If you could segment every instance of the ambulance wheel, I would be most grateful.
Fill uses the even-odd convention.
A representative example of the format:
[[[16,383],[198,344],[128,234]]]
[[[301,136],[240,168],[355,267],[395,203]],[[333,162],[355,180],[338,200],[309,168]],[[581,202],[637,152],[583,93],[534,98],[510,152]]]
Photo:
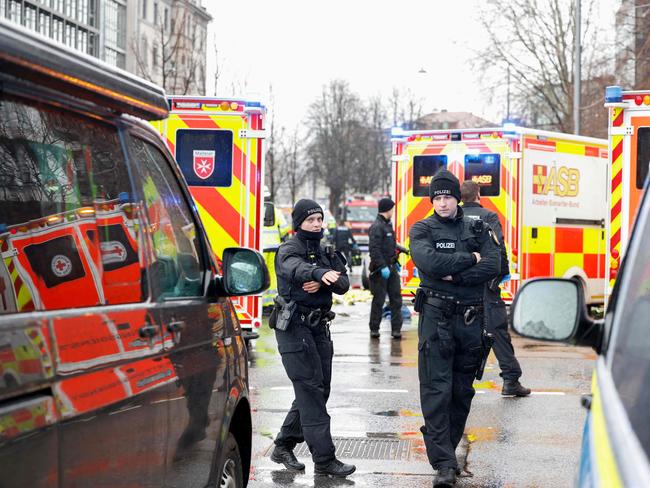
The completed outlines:
[[[241,457],[238,445],[236,440],[232,433],[229,433],[223,450],[222,457],[219,468],[218,488],[240,488],[244,486],[243,480],[242,463]]]
[[[368,271],[366,265],[365,260],[363,263],[361,275],[361,282],[364,289],[368,290],[370,287]]]

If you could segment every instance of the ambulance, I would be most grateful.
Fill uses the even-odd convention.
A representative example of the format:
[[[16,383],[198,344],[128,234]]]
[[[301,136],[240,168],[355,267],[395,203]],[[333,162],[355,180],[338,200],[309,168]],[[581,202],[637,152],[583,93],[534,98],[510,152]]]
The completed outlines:
[[[261,252],[264,212],[263,189],[264,143],[265,133],[263,126],[266,109],[260,102],[241,99],[182,96],[171,96],[167,98],[171,110],[167,119],[152,122],[173,154],[184,176],[201,218],[216,256],[220,259],[225,248],[236,246],[248,247]],[[233,299],[246,340],[258,337],[253,329],[260,328],[262,315],[262,296],[246,296]]]
[[[502,288],[502,297],[509,304],[521,282],[535,276],[548,276],[578,278],[584,285],[586,303],[600,304],[604,301],[606,240],[605,224],[607,212],[605,194],[607,187],[607,144],[605,140],[531,129],[507,124],[502,127],[454,130],[405,131],[398,128],[392,130],[392,190],[396,204],[395,221],[397,242],[408,247],[410,226],[433,213],[428,194],[429,182],[441,167],[450,170],[462,181],[470,178],[481,186],[481,204],[499,216],[510,261],[510,279]],[[409,255],[402,255],[402,294],[409,297],[419,286],[418,271]]]
[[[618,85],[606,88],[605,107],[609,109],[608,128],[610,155],[609,164],[611,168],[609,182],[608,244],[607,275],[608,282],[606,294],[610,296],[621,264],[622,256],[626,250],[642,196],[646,187],[650,160],[650,90],[640,91],[623,91]]]

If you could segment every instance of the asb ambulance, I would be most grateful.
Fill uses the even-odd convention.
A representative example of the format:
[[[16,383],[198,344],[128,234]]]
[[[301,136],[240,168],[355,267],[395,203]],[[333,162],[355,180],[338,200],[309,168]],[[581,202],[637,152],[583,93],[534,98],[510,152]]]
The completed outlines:
[[[151,123],[161,134],[183,173],[216,256],[221,259],[224,248],[240,246],[262,251],[263,207],[264,116],[266,109],[260,102],[238,99],[183,96],[170,96],[168,100],[170,108],[169,118]],[[262,296],[246,296],[233,299],[244,334],[247,339],[257,337],[253,330],[261,325],[262,309]]]
[[[587,303],[601,303],[604,298],[605,257],[606,249],[605,221],[607,212],[605,194],[607,187],[607,144],[605,140],[505,125],[499,128],[415,131],[392,130],[392,189],[396,204],[395,222],[397,242],[408,247],[410,226],[433,213],[428,191],[431,178],[441,167],[450,170],[462,181],[472,179],[481,186],[481,204],[499,216],[511,265],[511,279],[501,288],[504,301],[510,302],[521,281],[538,276],[574,277],[580,279],[584,286]],[[404,255],[400,259],[402,266],[402,293],[409,296],[419,285],[418,273],[411,258]]]
[[[608,287],[606,291],[608,297],[611,293],[621,264],[622,256],[626,250],[642,196],[646,187],[650,160],[650,90],[640,91],[623,91],[618,85],[606,89],[605,105],[609,110],[609,123],[610,164],[608,228],[609,233],[607,268]]]

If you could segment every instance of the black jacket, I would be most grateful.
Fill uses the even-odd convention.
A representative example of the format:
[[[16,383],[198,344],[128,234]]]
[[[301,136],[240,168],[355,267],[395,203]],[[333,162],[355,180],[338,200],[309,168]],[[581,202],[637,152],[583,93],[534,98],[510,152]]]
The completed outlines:
[[[500,274],[500,253],[497,238],[486,223],[475,224],[475,220],[463,217],[463,210],[460,206],[455,218],[448,219],[442,218],[435,214],[414,224],[409,232],[411,255],[419,274],[421,285],[447,295],[452,295],[459,300],[478,301],[483,300],[484,284]],[[481,261],[477,263],[472,252],[480,252]],[[442,280],[447,276],[452,276],[453,281]]]
[[[295,234],[291,239],[280,245],[275,260],[278,293],[287,301],[294,300],[300,305],[311,308],[330,309],[332,302],[332,293],[343,294],[349,290],[349,281],[345,266],[336,254],[327,255],[325,250],[318,241],[308,241]],[[332,269],[341,272],[341,276],[333,285],[329,286],[322,283],[321,278],[328,271]],[[308,281],[321,281],[321,287],[316,293],[306,293],[301,286]]]
[[[394,264],[396,261],[396,240],[394,231],[391,222],[379,214],[369,229],[369,246],[370,262],[369,267],[370,271]]]
[[[463,203],[462,207],[465,216],[471,218],[484,220],[488,224],[494,232],[500,243],[501,253],[501,277],[509,274],[510,267],[502,229],[500,221],[496,213],[483,207],[479,203],[473,202]]]

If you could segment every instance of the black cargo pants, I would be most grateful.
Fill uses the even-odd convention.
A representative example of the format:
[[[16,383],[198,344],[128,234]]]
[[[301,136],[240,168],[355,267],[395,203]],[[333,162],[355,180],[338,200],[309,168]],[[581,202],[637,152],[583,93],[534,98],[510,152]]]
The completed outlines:
[[[326,463],[335,458],[335,450],[330,431],[330,417],[327,412],[326,404],[329,397],[332,368],[333,346],[327,326],[323,325],[311,329],[300,320],[300,316],[297,313],[286,331],[275,330],[278,347],[285,370],[293,385],[295,398],[274,443],[292,450],[297,444],[306,441],[315,463]]]
[[[487,331],[492,334],[494,339],[492,347],[498,362],[501,371],[500,376],[507,381],[516,381],[522,376],[522,371],[519,363],[515,356],[514,350],[508,330],[508,320],[506,306],[500,297],[500,289],[498,294],[489,292],[486,297]]]
[[[390,266],[391,273],[387,281],[382,278],[380,271],[377,271],[369,277],[370,286],[370,290],[373,296],[369,322],[369,327],[371,331],[379,331],[384,305],[387,293],[391,312],[391,326],[392,332],[400,332],[402,327],[403,319],[401,314],[402,304],[401,287],[400,276],[394,266]]]
[[[471,324],[466,325],[462,315],[456,314],[446,317],[442,310],[425,303],[419,319],[418,330],[419,343],[418,368],[421,406],[425,423],[421,430],[423,435],[429,461],[435,470],[444,467],[457,468],[455,450],[462,438],[472,399],[474,395],[473,380],[480,364],[482,352],[482,311],[478,313]]]

